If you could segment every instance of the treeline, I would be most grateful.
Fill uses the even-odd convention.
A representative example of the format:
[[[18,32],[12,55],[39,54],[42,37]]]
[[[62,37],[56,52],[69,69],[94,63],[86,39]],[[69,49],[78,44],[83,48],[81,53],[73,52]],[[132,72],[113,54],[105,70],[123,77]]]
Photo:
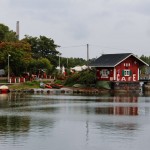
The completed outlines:
[[[139,58],[141,59],[146,62],[146,63],[150,65],[150,56],[145,56],[143,55]]]
[[[23,39],[19,40],[15,32],[9,29],[9,27],[3,24],[0,24],[0,69],[4,69],[7,75],[8,65],[8,60],[9,58],[10,74],[12,75],[19,76],[24,72],[36,73],[38,69],[43,69],[49,74],[53,74],[51,73],[55,72],[56,68],[60,63],[61,65],[70,68],[68,67],[73,67],[77,65],[83,65],[87,62],[84,59],[80,58],[65,58],[59,57],[60,52],[56,49],[60,46],[56,44],[55,44],[54,40],[45,36],[34,37],[27,35],[25,35]]]
[[[60,67],[64,66],[66,68],[75,67],[73,66],[80,65],[86,65],[87,61],[81,58],[68,58],[60,57],[60,52],[56,49],[61,46],[55,44],[54,40],[45,36],[34,37],[27,35],[25,35],[23,39],[19,40],[18,37],[15,32],[9,29],[9,27],[3,24],[0,24],[0,69],[4,69],[6,74],[7,74],[8,66],[8,58],[9,60],[9,64],[10,74],[13,75],[18,76],[22,75],[23,72],[35,73],[40,69],[44,69],[47,73],[48,74],[52,74],[56,72],[56,68],[60,63]],[[142,55],[140,58],[144,61],[150,65],[150,56],[146,56]],[[90,61],[94,60],[94,58],[91,60]]]

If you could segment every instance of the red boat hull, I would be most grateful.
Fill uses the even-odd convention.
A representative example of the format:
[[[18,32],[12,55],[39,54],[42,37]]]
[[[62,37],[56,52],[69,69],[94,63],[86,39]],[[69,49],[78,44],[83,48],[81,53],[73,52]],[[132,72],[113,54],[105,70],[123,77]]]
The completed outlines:
[[[10,92],[9,89],[0,89],[0,94],[6,94]]]

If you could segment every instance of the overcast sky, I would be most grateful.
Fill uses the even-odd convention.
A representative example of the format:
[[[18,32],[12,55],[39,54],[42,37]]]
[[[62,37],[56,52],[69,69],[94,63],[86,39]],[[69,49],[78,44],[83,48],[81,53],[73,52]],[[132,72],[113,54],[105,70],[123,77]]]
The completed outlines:
[[[75,57],[86,58],[87,54],[86,50],[86,44],[89,44],[89,57],[92,58],[99,57],[101,54],[130,52],[140,56],[143,54],[150,57],[150,0],[0,0],[0,22],[8,26],[12,30],[16,31],[16,21],[20,21],[20,40],[26,35],[40,37],[38,36],[43,35],[54,40],[56,44],[62,46],[57,50],[61,52],[63,57]]]

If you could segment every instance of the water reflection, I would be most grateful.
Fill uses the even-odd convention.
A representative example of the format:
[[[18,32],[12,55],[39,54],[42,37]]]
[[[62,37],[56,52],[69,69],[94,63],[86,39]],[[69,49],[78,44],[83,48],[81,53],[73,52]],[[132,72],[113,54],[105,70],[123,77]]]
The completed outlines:
[[[23,150],[29,149],[38,150],[49,150],[49,148],[56,150],[60,149],[83,150],[91,150],[108,149],[123,150],[132,148],[132,150],[140,150],[136,145],[146,132],[150,138],[149,132],[150,130],[149,123],[150,124],[150,97],[142,97],[125,95],[105,96],[92,96],[70,95],[51,95],[47,94],[43,95],[33,95],[22,93],[11,93],[7,95],[0,95],[0,149],[14,150],[18,149]],[[147,125],[149,128],[145,128]],[[146,143],[140,143],[144,145]],[[20,143],[22,144],[20,148]]]
[[[136,106],[125,106],[127,105],[123,106],[117,105],[118,106],[108,107],[96,107],[95,109],[97,114],[105,114],[120,115],[138,115],[138,107]],[[138,97],[132,96],[134,97],[127,97],[119,96],[115,96],[112,98],[105,99],[105,102],[121,103],[137,103],[138,101]],[[99,102],[101,101],[102,103],[102,100],[98,100]]]
[[[29,117],[21,116],[0,116],[0,134],[7,133],[14,133],[14,134],[18,132],[28,132],[30,128],[30,119]]]
[[[0,94],[0,100],[2,101],[3,100],[7,100],[9,95],[10,94]]]
[[[8,94],[0,94],[0,136],[4,134],[9,134],[13,133],[14,134],[23,133],[31,131],[31,128],[36,128],[43,131],[47,130],[47,128],[53,128],[54,122],[55,122],[54,119],[46,118],[49,116],[43,116],[42,113],[46,113],[46,114],[50,113],[54,113],[58,110],[57,108],[49,107],[46,105],[50,103],[46,100],[46,102],[43,98],[41,102],[41,99],[40,101],[31,97],[31,95],[27,95],[23,93],[12,93]]]
[[[55,113],[58,111],[64,111],[64,108],[68,108],[66,109],[70,111],[70,113],[76,111],[76,112],[89,114],[89,113],[100,114],[105,115],[103,114],[110,115],[122,115],[135,116],[139,114],[138,101],[138,97],[136,96],[120,96],[108,97],[80,96],[63,96],[39,95],[35,95],[31,96],[24,94],[21,93],[19,94],[0,95],[0,108],[4,109],[5,108],[11,108],[15,111],[20,111],[20,112],[24,111],[29,112],[36,112]]]

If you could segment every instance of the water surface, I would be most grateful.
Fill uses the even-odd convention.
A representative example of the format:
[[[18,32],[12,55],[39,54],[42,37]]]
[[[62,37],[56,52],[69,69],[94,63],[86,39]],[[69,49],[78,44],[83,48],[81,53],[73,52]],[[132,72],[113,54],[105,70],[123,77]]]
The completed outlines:
[[[16,93],[6,95],[0,94],[0,150],[51,150],[98,150],[102,149],[107,150],[148,150],[150,146],[150,97],[140,96],[141,97],[124,95],[116,96],[98,96],[66,95],[29,95],[25,93]]]

